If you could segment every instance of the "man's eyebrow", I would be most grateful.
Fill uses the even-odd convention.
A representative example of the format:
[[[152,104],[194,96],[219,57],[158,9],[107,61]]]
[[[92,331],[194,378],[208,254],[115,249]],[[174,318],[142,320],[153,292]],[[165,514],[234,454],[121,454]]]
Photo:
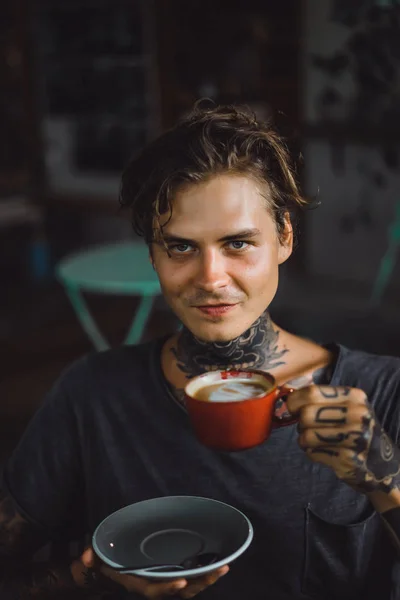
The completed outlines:
[[[219,241],[225,241],[247,238],[245,239],[253,238],[257,236],[261,235],[261,231],[259,229],[255,228],[247,228],[249,229],[245,229],[237,231],[222,237]]]
[[[184,244],[195,245],[197,241],[191,239],[172,234],[163,234],[162,238],[165,243],[173,243]]]
[[[233,240],[253,238],[261,234],[260,230],[256,228],[249,228],[230,233],[224,236],[217,241],[222,242]],[[163,238],[166,243],[174,243],[194,245],[198,244],[195,240],[176,235],[173,234],[173,233],[163,234]]]

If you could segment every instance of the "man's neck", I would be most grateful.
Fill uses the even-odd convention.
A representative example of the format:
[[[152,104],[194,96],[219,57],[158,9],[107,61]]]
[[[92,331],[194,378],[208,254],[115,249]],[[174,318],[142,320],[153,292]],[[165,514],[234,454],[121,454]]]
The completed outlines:
[[[186,327],[181,331],[174,346],[171,350],[175,358],[177,367],[188,379],[211,370],[236,369],[250,368],[268,370],[285,364],[286,356],[288,350],[281,342],[279,329],[273,324],[266,310],[253,324],[250,328],[237,338],[227,342],[207,342],[197,339]]]

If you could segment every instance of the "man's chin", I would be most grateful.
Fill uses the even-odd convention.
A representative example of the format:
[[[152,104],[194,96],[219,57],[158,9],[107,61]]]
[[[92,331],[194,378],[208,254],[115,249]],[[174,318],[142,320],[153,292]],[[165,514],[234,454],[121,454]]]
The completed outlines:
[[[227,325],[217,324],[208,324],[205,326],[196,327],[186,326],[196,338],[207,343],[219,343],[232,341],[241,335],[247,328],[228,327]]]

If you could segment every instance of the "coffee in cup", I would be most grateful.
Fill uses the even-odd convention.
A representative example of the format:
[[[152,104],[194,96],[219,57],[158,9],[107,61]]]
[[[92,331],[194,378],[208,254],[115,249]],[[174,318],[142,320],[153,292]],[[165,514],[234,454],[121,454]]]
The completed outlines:
[[[209,402],[238,402],[252,398],[256,398],[264,396],[266,392],[271,386],[267,386],[259,382],[254,382],[248,379],[238,378],[236,379],[222,380],[199,388],[194,395],[197,400],[201,400]]]
[[[292,392],[293,389],[277,385],[273,375],[259,370],[230,370],[228,371],[212,371],[193,378],[185,387],[186,406],[194,433],[201,443],[213,449],[229,451],[244,450],[261,444],[268,438],[273,428],[285,426],[298,422],[295,418],[285,419],[277,419],[274,414],[276,400]]]

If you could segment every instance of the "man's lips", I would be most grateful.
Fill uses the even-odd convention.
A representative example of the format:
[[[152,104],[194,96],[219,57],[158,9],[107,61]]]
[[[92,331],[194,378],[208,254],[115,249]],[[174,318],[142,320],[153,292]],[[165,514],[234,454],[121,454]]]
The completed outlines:
[[[224,314],[228,312],[234,308],[238,304],[208,304],[204,305],[194,306],[203,313],[212,316],[216,316]]]

